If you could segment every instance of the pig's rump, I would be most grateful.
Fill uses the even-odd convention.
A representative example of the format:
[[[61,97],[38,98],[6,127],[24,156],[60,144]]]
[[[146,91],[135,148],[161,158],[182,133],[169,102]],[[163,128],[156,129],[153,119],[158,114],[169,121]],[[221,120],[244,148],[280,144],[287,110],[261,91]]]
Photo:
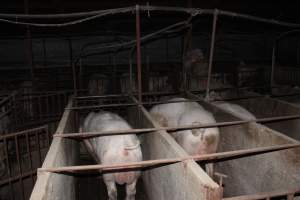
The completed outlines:
[[[102,164],[118,164],[125,163],[138,162],[142,160],[142,155],[139,143],[135,148],[131,149],[132,148],[119,148],[112,151],[111,150],[104,153],[102,160],[101,159]],[[134,182],[140,175],[140,171],[128,171],[124,170],[126,171],[107,174],[105,174],[104,178],[113,180],[114,181],[119,184],[130,184]]]

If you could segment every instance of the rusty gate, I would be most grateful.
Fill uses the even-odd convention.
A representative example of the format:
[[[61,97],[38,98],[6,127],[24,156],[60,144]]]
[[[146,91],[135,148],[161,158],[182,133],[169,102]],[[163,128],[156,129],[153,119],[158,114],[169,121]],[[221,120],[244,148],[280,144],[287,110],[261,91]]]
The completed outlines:
[[[18,132],[6,134],[7,135],[0,136],[0,200],[21,199],[23,200],[28,199],[35,182],[36,176],[36,169],[41,166],[49,147],[51,143],[51,135],[49,132],[48,126],[40,126],[40,127]]]

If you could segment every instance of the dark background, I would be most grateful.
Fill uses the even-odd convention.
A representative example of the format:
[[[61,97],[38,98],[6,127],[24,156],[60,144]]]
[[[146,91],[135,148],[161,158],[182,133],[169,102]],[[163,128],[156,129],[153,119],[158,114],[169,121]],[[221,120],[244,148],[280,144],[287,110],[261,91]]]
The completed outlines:
[[[45,84],[54,81],[56,89],[72,87],[71,76],[71,64],[80,54],[81,47],[91,44],[105,45],[109,42],[114,44],[135,39],[135,14],[119,14],[94,20],[81,24],[58,28],[39,28],[8,24],[1,21],[0,44],[0,74],[1,82],[32,79],[32,69],[34,69],[34,78],[41,82],[47,80]],[[261,65],[265,67],[271,65],[272,49],[275,39],[282,33],[293,29],[284,27],[229,17],[221,16],[218,20],[217,25],[216,42],[213,71],[225,72],[234,71],[239,62],[243,61],[250,65]],[[290,22],[300,23],[300,14],[294,1],[268,1],[248,0],[242,1],[230,0],[194,1],[163,0],[159,1],[149,1],[149,5],[207,8],[214,8]],[[38,14],[61,13],[80,12],[130,6],[137,4],[145,5],[147,1],[133,1],[67,0],[35,0],[15,1],[3,0],[0,9],[1,13],[20,13]],[[142,45],[143,65],[154,65],[161,69],[168,69],[180,65],[183,51],[182,47],[186,30],[173,34],[165,34]],[[97,67],[102,66],[101,70],[112,70],[112,65],[119,70],[128,70],[129,54],[128,48],[116,51],[111,49],[104,54],[97,50],[98,55],[90,56],[82,60],[82,65],[91,67],[85,69],[88,74]],[[142,36],[188,18],[187,14],[155,12],[151,12],[149,18],[145,11],[141,15],[141,26]],[[290,67],[297,67],[300,62],[300,48],[299,34],[293,34],[292,36],[282,39],[279,44],[276,62],[280,65]],[[193,28],[191,44],[192,48],[201,48],[204,52],[206,58],[208,57],[212,20],[212,16],[196,16],[193,22]],[[66,20],[48,20],[47,23],[60,23]],[[32,48],[29,46],[32,41]]]

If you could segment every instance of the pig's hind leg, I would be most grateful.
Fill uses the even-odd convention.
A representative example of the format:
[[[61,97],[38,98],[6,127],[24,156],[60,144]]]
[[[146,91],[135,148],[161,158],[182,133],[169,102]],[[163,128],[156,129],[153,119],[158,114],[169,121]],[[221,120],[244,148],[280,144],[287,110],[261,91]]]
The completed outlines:
[[[136,191],[136,187],[137,179],[135,180],[130,184],[126,184],[126,199],[124,200],[135,200]]]
[[[108,194],[109,200],[117,200],[117,191],[116,184],[115,182],[110,180],[111,181],[104,180],[106,185]]]

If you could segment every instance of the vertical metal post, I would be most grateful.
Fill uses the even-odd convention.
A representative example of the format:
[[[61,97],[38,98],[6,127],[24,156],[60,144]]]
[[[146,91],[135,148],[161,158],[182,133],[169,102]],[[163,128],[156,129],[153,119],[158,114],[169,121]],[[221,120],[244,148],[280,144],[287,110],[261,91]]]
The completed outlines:
[[[11,183],[12,171],[10,161],[10,159],[8,151],[9,140],[8,142],[6,138],[4,138],[4,142],[5,152],[4,151],[6,158],[6,164],[8,176],[9,183],[11,198],[13,200],[15,200],[15,197],[13,192],[14,188],[12,182]]]
[[[138,99],[141,104],[142,101],[142,82],[141,65],[141,40],[140,35],[141,37],[140,24],[140,16],[139,5],[136,5],[136,47],[137,53],[136,57],[137,61],[137,66],[138,84]]]
[[[300,52],[299,41],[297,44],[297,56],[296,54],[297,60],[297,65],[299,65],[300,59],[300,54],[299,56]]]
[[[166,37],[166,63],[169,63],[169,44],[168,37]]]
[[[112,56],[113,72],[113,91],[114,93],[118,93],[118,89],[117,84],[118,86],[117,81],[117,71],[116,56],[117,52],[114,52]]]
[[[32,157],[30,147],[30,137],[28,131],[25,136],[26,143],[26,147],[29,158],[30,169],[32,172],[33,168]],[[34,179],[33,174],[29,175],[31,176],[32,186],[34,186]]]
[[[16,136],[14,137],[16,152],[17,162],[19,174],[19,178],[20,176],[19,181],[20,185],[22,194],[22,200],[25,200],[25,194],[23,180],[22,176],[23,174],[21,163],[20,152],[19,147],[18,136]]]
[[[31,31],[29,26],[26,26],[26,47],[27,51],[26,56],[27,54],[28,63],[30,67],[30,72],[31,78],[33,85],[33,89],[35,88],[34,79],[34,70],[33,57],[32,40]],[[28,0],[24,0],[24,2],[25,14],[29,14]]]
[[[134,92],[133,81],[132,72],[133,74],[132,67],[132,58],[133,57],[129,56],[129,85],[130,83],[129,88],[130,93]],[[121,91],[125,93],[127,92],[125,91]],[[125,82],[127,81],[125,80],[124,80]],[[126,87],[125,88],[126,90]]]
[[[209,95],[210,83],[211,77],[212,65],[214,52],[215,40],[216,27],[217,23],[218,13],[219,12],[216,8],[214,11],[213,20],[212,32],[211,39],[210,49],[209,60],[208,73],[208,77],[206,87],[206,99],[209,99]]]
[[[84,83],[84,80],[85,82],[84,78],[82,66],[82,58],[80,58],[79,63],[78,78],[79,79],[78,82],[78,88],[79,90],[85,88],[83,87]],[[97,83],[98,85],[98,82]]]
[[[151,79],[150,74],[151,76],[150,71],[150,56],[148,54],[148,50],[146,54],[147,55],[146,58],[146,74],[147,72],[146,79],[146,84],[144,88],[149,92],[150,91],[149,88],[149,81],[152,81],[152,77]],[[152,85],[153,87],[153,83],[151,83]],[[153,88],[152,89],[153,91]]]
[[[72,68],[73,80],[73,84],[74,96],[77,96],[78,94],[77,80],[76,67],[75,62],[73,62],[73,58],[72,45],[72,41],[71,39],[67,40],[69,41],[69,53],[70,65]]]
[[[43,47],[43,64],[45,68],[47,65],[47,59],[46,44],[46,40],[44,39],[42,39]]]
[[[276,46],[278,45],[274,44],[273,46],[272,53],[272,61],[271,68],[270,83],[270,91],[272,91],[272,87],[274,86],[274,76],[275,62],[276,56],[275,54],[276,50]]]

